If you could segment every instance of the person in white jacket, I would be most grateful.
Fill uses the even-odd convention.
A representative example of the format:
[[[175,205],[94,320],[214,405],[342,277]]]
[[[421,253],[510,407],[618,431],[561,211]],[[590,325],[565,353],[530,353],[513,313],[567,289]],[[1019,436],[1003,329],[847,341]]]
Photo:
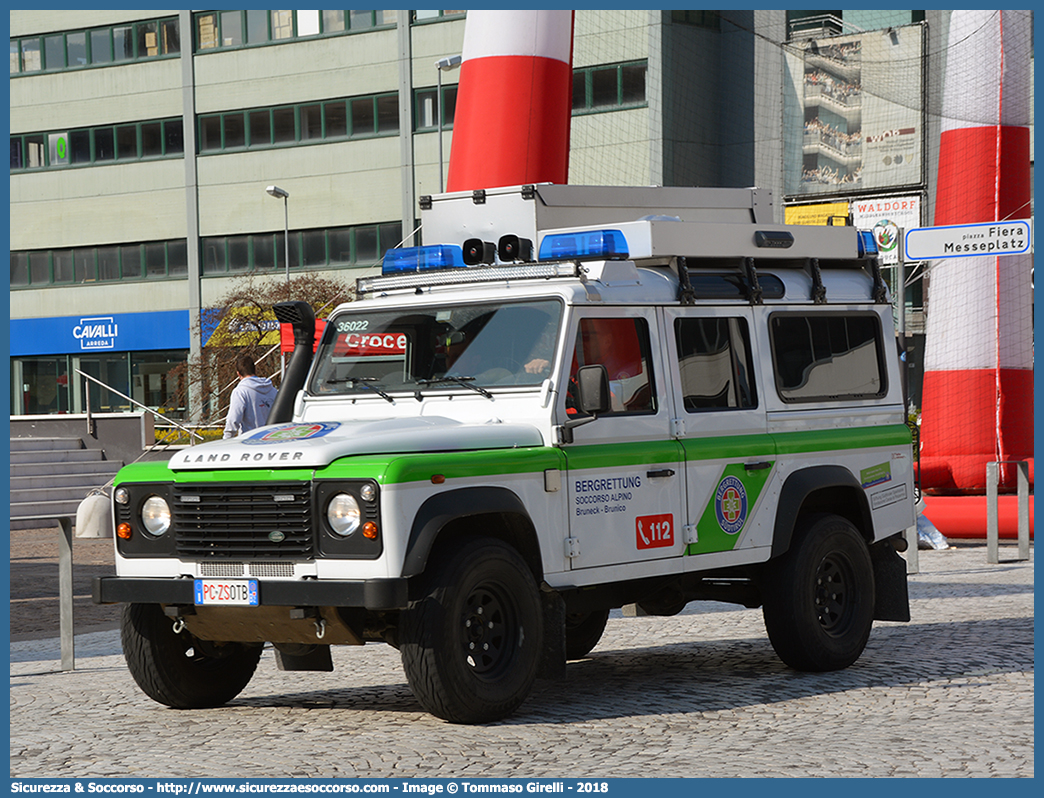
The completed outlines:
[[[255,364],[251,357],[243,353],[236,358],[236,368],[239,381],[232,393],[223,435],[226,440],[266,424],[277,390],[268,378],[257,376]]]

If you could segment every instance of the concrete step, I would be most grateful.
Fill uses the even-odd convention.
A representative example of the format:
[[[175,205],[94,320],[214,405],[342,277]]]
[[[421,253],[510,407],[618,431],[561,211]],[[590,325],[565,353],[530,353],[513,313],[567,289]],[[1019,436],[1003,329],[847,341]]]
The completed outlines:
[[[39,501],[21,502],[12,501],[10,507],[10,514],[11,520],[28,516],[44,516],[57,518],[59,516],[75,516],[78,507],[84,497],[80,496],[80,498]]]
[[[10,438],[10,452],[16,452],[53,450],[84,449],[82,438],[65,438],[53,437],[51,438]]]
[[[105,457],[101,450],[93,449],[80,449],[76,450],[47,450],[10,452],[10,464],[45,463],[85,462],[101,460]]]
[[[12,507],[16,505],[31,504],[37,507],[51,501],[58,502],[75,501],[77,504],[85,498],[91,490],[102,487],[103,483],[92,485],[77,485],[61,487],[54,487],[17,490],[11,490],[10,497]]]
[[[122,468],[122,463],[118,461],[97,460],[77,462],[61,462],[11,463],[10,472],[12,478],[59,474],[68,475],[86,475],[107,474],[114,469]],[[96,478],[91,475],[90,480]]]
[[[94,472],[74,474],[64,473],[48,474],[12,476],[10,480],[10,489],[13,494],[17,491],[52,488],[79,487],[89,488],[103,486],[115,475],[122,464],[105,461],[107,469]]]

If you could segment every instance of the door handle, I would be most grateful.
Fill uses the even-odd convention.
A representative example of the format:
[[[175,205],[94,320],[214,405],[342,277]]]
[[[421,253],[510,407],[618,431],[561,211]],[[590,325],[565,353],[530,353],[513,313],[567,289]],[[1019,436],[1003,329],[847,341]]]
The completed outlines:
[[[655,478],[670,477],[675,475],[675,471],[671,469],[663,469],[659,470],[647,471],[647,478]]]
[[[748,463],[743,464],[746,471],[761,470],[771,468],[773,462],[766,461],[762,462]]]

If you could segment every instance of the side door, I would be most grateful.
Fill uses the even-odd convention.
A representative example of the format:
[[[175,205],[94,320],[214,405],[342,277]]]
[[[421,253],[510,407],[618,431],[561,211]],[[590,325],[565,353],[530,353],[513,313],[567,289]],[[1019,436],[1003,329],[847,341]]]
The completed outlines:
[[[677,532],[685,504],[681,447],[672,436],[669,378],[663,357],[664,341],[656,308],[584,309],[573,321],[573,347],[566,390],[560,395],[556,414],[560,422],[584,417],[577,408],[575,376],[580,366],[602,364],[610,379],[611,409],[592,422],[573,428],[573,442],[563,445],[567,463],[567,495],[569,503],[569,537],[567,542],[572,570],[628,565],[623,571],[614,571],[610,578],[617,579],[664,573],[664,560],[675,559],[668,569],[680,569],[680,556],[684,546]]]
[[[739,305],[721,308],[691,307],[666,308],[665,318],[670,356],[677,387],[674,398],[683,451],[687,513],[682,533],[686,541],[684,570],[691,570],[765,559],[772,540],[779,475],[773,439],[768,435],[759,354],[753,328],[755,318],[751,308]]]

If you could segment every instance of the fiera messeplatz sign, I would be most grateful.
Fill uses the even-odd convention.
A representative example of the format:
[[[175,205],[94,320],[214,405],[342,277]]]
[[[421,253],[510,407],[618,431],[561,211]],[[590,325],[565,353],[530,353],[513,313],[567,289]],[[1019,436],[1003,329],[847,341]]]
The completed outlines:
[[[117,352],[180,349],[187,349],[190,345],[190,319],[188,310],[176,310],[145,313],[100,313],[75,316],[10,320],[10,356],[20,356],[98,352]]]
[[[907,261],[928,260],[963,257],[1011,255],[1029,252],[1032,246],[1031,225],[1028,220],[996,222],[909,229],[905,234],[905,256]]]

